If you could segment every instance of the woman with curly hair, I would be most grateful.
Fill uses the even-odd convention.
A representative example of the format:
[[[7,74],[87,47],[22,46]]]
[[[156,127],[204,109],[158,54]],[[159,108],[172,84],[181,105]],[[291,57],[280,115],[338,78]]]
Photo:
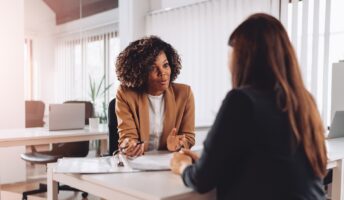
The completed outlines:
[[[151,36],[140,39],[129,44],[119,55],[116,62],[116,72],[121,85],[118,90],[116,96],[116,113],[118,120],[119,146],[122,151],[128,156],[141,156],[145,151],[156,150],[162,150],[177,151],[182,148],[190,148],[195,144],[194,133],[194,121],[195,115],[194,98],[191,89],[188,85],[173,83],[179,74],[181,67],[181,60],[175,49],[169,44],[155,36]]]

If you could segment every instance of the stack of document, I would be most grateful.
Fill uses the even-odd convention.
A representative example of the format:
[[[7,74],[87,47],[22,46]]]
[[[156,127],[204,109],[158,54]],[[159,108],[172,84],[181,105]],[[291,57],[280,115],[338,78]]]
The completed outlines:
[[[132,158],[128,159],[124,156],[120,154],[119,156],[121,161],[123,162],[123,166],[118,166],[118,156],[112,156],[92,158],[65,158],[59,159],[55,168],[53,172],[60,173],[113,173],[136,172],[141,171],[164,170],[170,170],[169,164],[172,157],[172,153],[166,152],[149,152],[144,155],[136,158]]]

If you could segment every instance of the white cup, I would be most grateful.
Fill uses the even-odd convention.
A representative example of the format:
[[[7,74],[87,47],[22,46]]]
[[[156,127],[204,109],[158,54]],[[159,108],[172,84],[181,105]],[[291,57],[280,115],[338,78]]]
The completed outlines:
[[[92,130],[98,129],[99,125],[99,118],[95,117],[93,118],[89,118],[89,128]]]

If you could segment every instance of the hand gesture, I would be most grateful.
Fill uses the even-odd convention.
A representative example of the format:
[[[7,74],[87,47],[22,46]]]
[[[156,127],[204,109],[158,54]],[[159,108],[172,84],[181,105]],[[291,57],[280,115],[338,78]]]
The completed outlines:
[[[193,161],[195,161],[199,160],[199,155],[195,153],[188,149],[183,149],[179,152],[186,155],[192,158]]]
[[[173,155],[173,156],[170,163],[170,167],[173,173],[180,174],[182,174],[185,168],[190,165],[192,164],[192,160],[190,156],[183,154],[184,153],[175,152]]]
[[[188,143],[185,137],[185,135],[177,135],[176,128],[173,128],[169,135],[168,134],[167,141],[167,149],[170,151],[178,151],[182,148],[184,148],[188,149],[189,147]]]
[[[130,157],[135,157],[140,156],[144,154],[144,143],[139,141],[135,139],[125,138],[119,147],[121,152]]]

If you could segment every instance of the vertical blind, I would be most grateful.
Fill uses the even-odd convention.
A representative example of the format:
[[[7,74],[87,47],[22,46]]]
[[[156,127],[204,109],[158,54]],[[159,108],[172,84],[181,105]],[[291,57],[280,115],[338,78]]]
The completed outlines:
[[[279,5],[273,0],[209,0],[177,8],[149,13],[146,17],[146,30],[148,35],[157,35],[174,46],[182,58],[182,70],[176,82],[189,84],[194,92],[196,109],[196,126],[209,126],[211,125],[224,97],[231,87],[229,71],[227,68],[228,50],[227,42],[230,34],[236,26],[252,13],[261,12],[269,13],[278,17],[279,13]]]
[[[331,65],[329,58],[330,26],[331,0],[322,1],[318,0],[294,0],[290,3],[287,2],[290,0],[282,0],[288,11],[288,18],[282,21],[288,29],[294,47],[297,53],[301,69],[304,82],[307,88],[312,94],[316,101],[323,120],[325,125],[329,125],[330,121],[330,100],[331,92],[330,88],[331,76]]]
[[[114,56],[119,52],[119,41],[117,32],[115,27],[113,26],[102,27],[91,31],[84,31],[75,34],[59,37],[57,43],[55,51],[55,98],[55,102],[63,102],[67,100],[91,100],[90,91],[90,80],[95,81],[99,85],[104,75],[106,84],[102,83],[102,89],[111,84],[117,85],[116,79],[114,77]],[[102,99],[98,99],[99,104],[96,104],[96,110],[102,110],[102,102],[108,102],[110,98],[114,98],[114,90],[115,86],[113,86],[105,95]]]

